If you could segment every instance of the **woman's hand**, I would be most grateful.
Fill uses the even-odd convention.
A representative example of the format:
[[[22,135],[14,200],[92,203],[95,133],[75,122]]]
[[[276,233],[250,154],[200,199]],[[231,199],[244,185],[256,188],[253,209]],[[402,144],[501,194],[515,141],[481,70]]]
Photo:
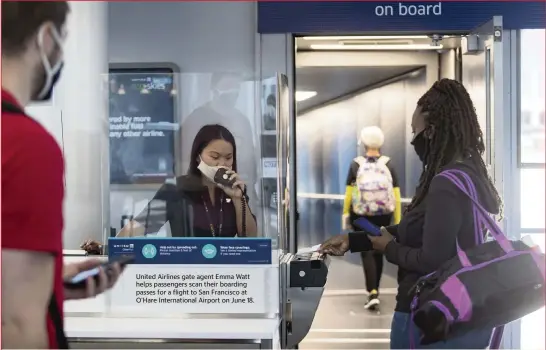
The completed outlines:
[[[372,243],[374,250],[381,252],[384,252],[387,246],[390,242],[394,240],[394,238],[388,231],[385,227],[380,227],[381,235],[379,236],[368,235],[369,238]]]
[[[96,283],[95,277],[89,277],[86,281],[86,289],[73,289],[65,288],[64,294],[66,300],[81,299],[90,298],[102,293],[115,285],[121,273],[121,266],[117,263],[113,264],[107,275],[107,273],[101,265],[105,262],[100,259],[88,259],[75,263],[65,264],[63,268],[63,280],[69,280],[81,272],[93,269],[99,266],[100,270]]]
[[[336,256],[343,256],[349,249],[349,239],[348,234],[339,234],[329,239],[322,244],[319,249],[319,253],[331,255]]]
[[[232,170],[228,170],[225,174],[229,176],[229,181],[234,181],[234,182],[230,189],[230,187],[219,184],[218,185],[226,194],[228,196],[233,199],[238,199],[242,198],[243,194],[243,190],[246,186],[243,181],[240,180],[238,174],[236,173]]]

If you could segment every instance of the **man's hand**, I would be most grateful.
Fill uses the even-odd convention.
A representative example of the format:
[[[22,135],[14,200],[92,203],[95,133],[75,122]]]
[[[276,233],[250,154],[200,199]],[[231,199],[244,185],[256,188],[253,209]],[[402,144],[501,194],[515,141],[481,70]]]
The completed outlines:
[[[319,249],[320,254],[325,254],[337,256],[343,256],[349,249],[349,239],[347,234],[339,234],[329,239],[323,243]]]
[[[86,289],[71,289],[65,288],[65,300],[80,299],[90,298],[102,293],[112,287],[117,281],[121,272],[121,266],[117,263],[113,264],[107,273],[101,265],[103,265],[104,261],[99,259],[87,259],[80,262],[65,264],[63,270],[63,280],[69,280],[81,272],[93,269],[99,266],[100,270],[97,280],[98,280],[98,284],[94,277],[89,277],[86,281]]]
[[[381,227],[381,235],[379,236],[368,235],[369,238],[372,243],[374,250],[378,251],[383,253],[390,242],[394,240],[393,236],[391,235],[385,227]]]

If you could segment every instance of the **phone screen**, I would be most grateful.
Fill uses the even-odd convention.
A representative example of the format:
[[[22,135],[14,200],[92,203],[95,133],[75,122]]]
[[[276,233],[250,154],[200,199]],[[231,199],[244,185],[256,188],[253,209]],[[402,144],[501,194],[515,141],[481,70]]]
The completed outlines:
[[[362,230],[372,235],[378,236],[382,233],[381,232],[379,227],[373,224],[368,220],[364,218],[359,218],[353,222],[354,225],[356,229]]]
[[[98,267],[90,270],[84,271],[78,274],[71,279],[70,282],[74,284],[80,283],[84,281],[88,278],[99,274],[100,268]]]

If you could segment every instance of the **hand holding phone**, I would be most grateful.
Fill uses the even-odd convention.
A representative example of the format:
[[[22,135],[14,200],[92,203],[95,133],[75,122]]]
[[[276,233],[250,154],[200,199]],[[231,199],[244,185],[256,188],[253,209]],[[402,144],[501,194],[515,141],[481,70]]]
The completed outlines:
[[[380,236],[381,234],[381,228],[375,225],[365,218],[364,217],[360,217],[353,222],[353,225],[356,229],[364,231],[368,234],[375,236]]]
[[[64,283],[66,291],[65,295],[66,299],[78,299],[90,297],[97,295],[112,287],[115,283],[124,267],[134,261],[134,256],[127,256],[116,260],[104,263],[97,259],[88,259],[81,262],[65,265],[65,270],[75,270],[80,272],[66,277]]]

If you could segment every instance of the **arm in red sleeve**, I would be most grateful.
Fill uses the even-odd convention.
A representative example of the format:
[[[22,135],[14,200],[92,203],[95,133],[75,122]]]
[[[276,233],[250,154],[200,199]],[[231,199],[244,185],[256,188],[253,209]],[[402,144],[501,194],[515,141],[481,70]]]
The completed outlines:
[[[10,145],[3,143],[2,147],[9,150],[2,150],[2,157],[6,156],[2,163],[2,248],[11,249],[48,252],[56,254],[62,252],[63,208],[64,186],[64,166],[62,153],[58,145],[51,135],[36,124],[22,123],[24,130],[17,130],[18,138],[8,137]]]

